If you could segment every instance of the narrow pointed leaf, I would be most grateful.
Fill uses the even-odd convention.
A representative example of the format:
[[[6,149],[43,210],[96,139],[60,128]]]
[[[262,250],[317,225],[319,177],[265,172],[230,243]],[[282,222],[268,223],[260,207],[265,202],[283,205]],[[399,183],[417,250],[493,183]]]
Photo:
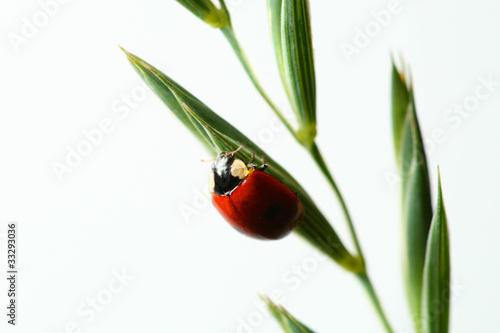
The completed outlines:
[[[432,205],[427,164],[422,137],[418,123],[413,92],[411,85],[405,81],[405,76],[393,66],[393,116],[393,130],[394,140],[399,139],[399,142],[394,142],[399,170],[401,174],[401,215],[403,234],[403,266],[405,281],[410,309],[416,325],[420,322],[422,282],[428,234],[432,217]]]
[[[295,318],[287,311],[281,306],[279,306],[274,303],[267,297],[262,297],[263,301],[268,305],[268,309],[273,316],[278,322],[285,333],[314,333],[314,332]]]
[[[214,155],[221,151],[233,151],[242,146],[242,150],[237,153],[242,160],[249,160],[254,152],[256,163],[261,164],[265,161],[269,166],[266,172],[272,175],[297,194],[302,202],[305,212],[304,219],[302,225],[294,230],[296,232],[314,246],[348,270],[358,272],[362,267],[359,259],[352,256],[347,250],[331,226],[305,191],[289,173],[254,143],[186,90],[166,75],[134,55],[124,51],[142,78],[182,122],[187,127],[213,151]],[[177,102],[172,101],[172,95]]]
[[[446,213],[443,201],[440,176],[438,171],[438,196],[436,210],[432,221],[427,249],[427,254],[425,262],[424,279],[422,298],[422,315],[423,331],[426,333],[447,333],[449,324],[450,294],[450,264],[449,241]]]
[[[282,62],[278,61],[278,68],[281,72],[281,77],[285,79],[284,86],[290,99],[292,107],[297,114],[300,127],[298,133],[300,141],[310,145],[313,142],[316,135],[316,95],[315,70],[313,53],[309,6],[308,0],[282,0],[281,11],[281,48],[278,47],[276,53],[278,57],[281,52]],[[277,32],[277,23],[276,21],[277,13],[272,13],[277,11],[278,2],[271,1],[269,10],[273,16],[271,18],[271,23],[272,33],[275,45],[278,41]]]

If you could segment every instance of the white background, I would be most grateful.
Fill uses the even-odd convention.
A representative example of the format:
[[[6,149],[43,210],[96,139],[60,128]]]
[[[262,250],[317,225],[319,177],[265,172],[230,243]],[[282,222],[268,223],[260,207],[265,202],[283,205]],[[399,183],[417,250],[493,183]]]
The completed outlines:
[[[58,11],[15,48],[11,42],[13,34],[21,36],[24,24],[42,11],[39,1],[3,0],[0,7],[1,25],[0,214],[3,250],[7,221],[17,221],[19,232],[18,326],[8,332],[278,332],[279,326],[256,308],[257,293],[282,292],[282,304],[298,318],[318,332],[378,332],[382,330],[358,281],[330,261],[317,261],[313,249],[294,234],[279,242],[263,242],[245,238],[229,227],[206,201],[205,186],[209,165],[198,161],[211,158],[152,93],[124,104],[131,92],[141,92],[140,80],[118,48],[119,44],[161,69],[250,137],[290,171],[309,192],[351,249],[351,244],[335,197],[303,149],[299,148],[285,130],[276,130],[273,114],[253,88],[220,32],[207,26],[173,0],[70,1],[60,5]],[[472,99],[482,76],[500,83],[500,7],[496,1],[401,2],[401,11],[348,62],[339,45],[353,42],[357,31],[373,21],[372,12],[387,8],[388,1],[312,1],[311,5],[318,92],[318,142],[349,204],[376,287],[396,332],[412,332],[401,277],[397,186],[386,179],[395,173],[390,120],[390,53],[401,53],[412,67],[419,118],[424,137],[430,141],[435,130],[445,132],[443,142],[429,142],[428,159],[435,198],[437,164],[441,166],[444,197],[449,220],[454,285],[451,326],[453,332],[499,332],[500,288],[499,236],[500,160],[500,85],[459,123],[444,120],[447,110]],[[264,85],[281,107],[286,106],[271,47],[264,1],[228,0],[235,30]],[[83,132],[95,129],[103,119],[110,119],[113,130],[59,181],[53,169],[54,162],[64,163],[69,150],[86,140]],[[6,279],[0,279],[1,330],[6,329]],[[117,293],[114,275],[123,270],[132,278]],[[93,297],[105,303],[97,312],[87,304]],[[183,218],[180,208],[190,207],[196,214]],[[291,270],[296,266],[310,271],[301,277]],[[252,327],[238,329],[243,320]]]

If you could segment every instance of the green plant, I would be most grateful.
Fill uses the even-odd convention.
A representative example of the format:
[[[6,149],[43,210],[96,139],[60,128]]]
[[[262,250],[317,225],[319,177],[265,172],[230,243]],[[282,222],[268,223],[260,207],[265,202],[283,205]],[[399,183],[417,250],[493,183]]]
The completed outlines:
[[[223,33],[256,89],[301,146],[308,151],[329,184],[344,213],[346,222],[356,249],[356,253],[349,252],[336,232],[315,204],[312,198],[289,173],[254,143],[172,79],[140,58],[124,50],[131,64],[140,76],[176,116],[203,144],[213,155],[223,151],[233,151],[242,145],[241,157],[248,160],[254,152],[258,163],[263,163],[264,158],[270,166],[268,172],[299,195],[305,209],[304,222],[295,232],[342,267],[356,276],[366,291],[383,326],[388,333],[393,331],[370,279],[362,249],[345,201],[315,141],[316,133],[316,82],[308,0],[267,0],[269,19],[277,64],[284,90],[297,119],[298,128],[293,128],[263,89],[254,73],[233,29],[229,12],[223,0],[218,8],[209,0],[177,0],[184,6],[202,20]],[[434,312],[432,305],[436,300],[442,302],[441,293],[449,287],[449,254],[447,230],[440,181],[437,207],[434,217],[432,211],[430,185],[424,147],[418,123],[413,88],[407,72],[399,70],[393,64],[392,79],[392,112],[394,147],[398,168],[402,178],[401,187],[401,216],[403,232],[403,259],[409,306],[414,318],[417,332],[448,332],[449,299],[443,300],[446,304],[444,311]],[[278,321],[285,332],[312,332],[309,328],[299,322],[283,309],[264,297],[272,314]]]

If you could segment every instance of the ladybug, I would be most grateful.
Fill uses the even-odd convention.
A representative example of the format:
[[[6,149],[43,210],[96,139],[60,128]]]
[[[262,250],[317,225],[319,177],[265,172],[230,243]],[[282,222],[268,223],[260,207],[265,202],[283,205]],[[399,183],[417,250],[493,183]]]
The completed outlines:
[[[242,147],[233,152],[221,152],[212,165],[209,180],[209,185],[211,193],[211,200],[216,209],[232,227],[246,235],[254,238],[272,240],[283,238],[302,222],[304,212],[302,204],[297,195],[275,178],[263,171],[267,168],[266,163],[259,167],[254,162],[254,154],[247,165],[241,160],[233,157]]]

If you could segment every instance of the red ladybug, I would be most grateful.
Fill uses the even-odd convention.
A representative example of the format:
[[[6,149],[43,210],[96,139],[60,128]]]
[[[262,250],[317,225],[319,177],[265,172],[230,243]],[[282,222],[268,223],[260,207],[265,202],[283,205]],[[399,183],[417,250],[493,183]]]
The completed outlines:
[[[234,158],[235,153],[242,147],[233,152],[221,152],[213,164],[209,180],[213,205],[230,225],[247,236],[256,238],[273,240],[282,238],[288,234],[301,223],[304,212],[301,202],[297,195],[275,178],[264,172],[266,164],[259,167],[253,163],[253,157],[247,166],[242,160]]]

